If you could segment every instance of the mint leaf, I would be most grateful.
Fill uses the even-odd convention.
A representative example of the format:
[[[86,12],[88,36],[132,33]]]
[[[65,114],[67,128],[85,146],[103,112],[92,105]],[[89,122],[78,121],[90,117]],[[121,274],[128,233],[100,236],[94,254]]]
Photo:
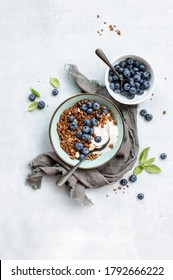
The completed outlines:
[[[50,81],[51,85],[55,88],[58,88],[60,85],[60,83],[58,79],[54,77],[50,77]]]
[[[151,166],[146,166],[145,169],[146,171],[152,174],[161,172],[162,171],[158,166],[154,165],[149,165]]]
[[[135,168],[133,174],[136,175],[140,174],[143,170],[145,168],[141,165],[140,165],[136,167]]]
[[[39,92],[32,88],[31,87],[31,91],[35,96],[40,97],[40,96]]]
[[[38,104],[38,102],[36,101],[34,102],[32,102],[28,107],[28,111],[32,111],[36,109]]]
[[[152,164],[155,160],[155,158],[150,158],[150,159],[145,161],[144,164],[145,168],[147,166],[153,165]]]
[[[144,149],[140,155],[140,158],[139,159],[141,163],[143,163],[147,160],[148,154],[148,150],[149,152],[150,147],[148,147]]]

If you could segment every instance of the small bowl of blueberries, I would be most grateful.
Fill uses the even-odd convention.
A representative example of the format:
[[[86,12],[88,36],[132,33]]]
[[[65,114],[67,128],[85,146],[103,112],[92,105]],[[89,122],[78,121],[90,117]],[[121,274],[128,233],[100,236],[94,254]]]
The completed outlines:
[[[108,67],[106,71],[105,78],[105,83],[108,91],[113,98],[119,102],[124,104],[133,105],[138,104],[149,98],[152,93],[154,86],[155,81],[155,77],[153,69],[149,63],[143,58],[139,56],[135,55],[124,55],[115,59],[112,63],[113,67],[122,79],[126,79],[126,81],[121,88],[120,80],[118,76]]]

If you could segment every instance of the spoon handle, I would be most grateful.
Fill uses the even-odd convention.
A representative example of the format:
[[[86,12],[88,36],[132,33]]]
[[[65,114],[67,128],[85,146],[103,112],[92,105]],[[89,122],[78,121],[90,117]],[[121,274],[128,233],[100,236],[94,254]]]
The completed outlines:
[[[90,153],[88,154],[80,161],[70,170],[64,175],[60,178],[60,180],[55,184],[59,187],[61,187],[64,183],[65,185],[65,183],[71,176],[75,171],[88,156]]]
[[[114,68],[113,66],[108,59],[104,53],[101,49],[96,49],[95,52],[98,57],[106,63],[109,67],[109,69],[110,67],[115,74],[116,72],[116,74],[119,78],[121,81],[121,78],[117,72]]]

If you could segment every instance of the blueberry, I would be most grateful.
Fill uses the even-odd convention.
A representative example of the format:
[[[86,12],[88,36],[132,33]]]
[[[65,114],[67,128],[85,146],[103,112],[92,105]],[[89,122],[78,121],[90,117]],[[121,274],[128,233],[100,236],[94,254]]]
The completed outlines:
[[[91,108],[87,109],[87,114],[92,114],[93,110],[94,109]]]
[[[138,88],[140,87],[140,83],[139,82],[135,82],[134,85],[137,89]]]
[[[140,112],[140,115],[145,117],[147,115],[147,111],[144,109],[143,108]]]
[[[84,154],[80,154],[79,159],[81,162],[85,157],[85,155]]]
[[[73,131],[77,129],[78,128],[78,124],[75,122],[71,122],[70,125],[70,129]]]
[[[143,85],[144,89],[149,89],[150,87],[150,83],[148,81],[144,81],[142,87]]]
[[[122,96],[126,96],[126,92],[125,91],[121,91],[120,93]]]
[[[110,112],[106,109],[108,108],[104,108],[102,111],[102,113],[106,114],[106,115]]]
[[[94,116],[91,120],[91,124],[92,126],[96,126],[98,123],[98,121]]]
[[[121,90],[119,89],[117,89],[113,92],[117,92],[115,93],[120,94],[121,92]]]
[[[82,139],[84,141],[89,141],[91,137],[91,135],[86,134],[82,134],[81,140]]]
[[[121,66],[118,71],[118,73],[122,74],[124,70],[123,66],[122,68]]]
[[[39,109],[43,109],[45,106],[45,102],[43,101],[39,101],[37,106]]]
[[[137,92],[135,87],[131,87],[129,91],[130,94],[135,95],[136,93]]]
[[[90,128],[90,133],[89,131],[90,135],[92,135],[94,134],[94,129],[92,128]]]
[[[113,76],[109,76],[108,79],[109,82],[113,82]]]
[[[131,182],[133,182],[137,181],[137,176],[135,175],[131,175],[129,178],[130,183]]]
[[[132,58],[128,58],[126,61],[126,62],[128,65],[132,65],[133,63],[133,59]]]
[[[100,113],[96,113],[95,116],[97,120],[100,119]]]
[[[82,151],[80,152],[85,155],[89,154],[90,151],[89,150],[87,147],[84,147]]]
[[[139,82],[141,79],[141,77],[137,74],[135,74],[134,77],[133,77],[135,82]]]
[[[88,107],[87,108],[87,104],[83,103],[85,104],[82,104],[81,109],[82,111],[86,111]]]
[[[139,193],[137,197],[138,197],[138,199],[142,200],[144,198],[144,194],[143,193]]]
[[[118,81],[119,79],[119,77],[115,74],[112,76],[114,81]]]
[[[141,78],[141,73],[142,72],[138,71],[134,73],[136,74],[134,75],[139,75]]]
[[[151,121],[153,118],[153,117],[151,114],[147,114],[145,117],[145,118],[147,121]]]
[[[161,159],[166,159],[167,157],[168,156],[164,153],[163,152],[160,156]]]
[[[118,64],[123,68],[126,66],[126,61],[122,61]]]
[[[120,89],[120,83],[115,83],[114,85],[115,89]]]
[[[131,76],[134,76],[135,75],[135,71],[132,69],[130,70]]]
[[[36,98],[36,97],[32,92],[28,97],[28,98],[30,101],[34,101]]]
[[[130,87],[130,84],[129,83],[125,83],[124,86],[123,86],[125,91],[129,91]]]
[[[139,81],[141,85],[143,84],[144,80],[142,79]]]
[[[144,94],[144,90],[142,89],[138,89],[137,93],[140,95]]]
[[[133,66],[134,65],[127,65],[126,68],[130,70],[132,70]]]
[[[109,74],[111,77],[114,73],[112,70],[109,70]]]
[[[87,107],[90,108],[92,108],[93,104],[91,101],[88,101],[87,103]]]
[[[89,126],[91,125],[91,121],[88,119],[87,118],[84,122],[84,125]]]
[[[52,92],[52,93],[55,97],[58,93],[58,90],[57,89],[53,89]]]
[[[100,108],[100,104],[96,102],[94,102],[93,107],[94,110],[99,110]]]
[[[110,88],[111,90],[115,90],[115,84],[114,83],[110,83]]]
[[[83,132],[87,134],[87,132],[88,134],[90,130],[89,126],[84,126],[82,129]]]
[[[125,69],[123,73],[124,77],[129,78],[130,76],[130,71],[127,69],[126,71]]]
[[[132,69],[136,72],[140,71],[139,70],[139,68],[135,67]]]
[[[75,118],[72,114],[69,118],[69,121],[72,122],[76,119]]]
[[[135,87],[135,85],[134,81],[130,81],[129,83],[130,87]]]
[[[124,186],[127,185],[128,181],[126,179],[122,179],[120,182],[120,184]]]
[[[126,97],[130,100],[135,98],[135,94],[126,94]]]
[[[139,65],[139,61],[138,60],[134,60],[133,62],[133,66],[136,67],[140,66]]]
[[[84,146],[81,142],[77,142],[75,145],[75,149],[79,151],[81,151],[82,150]]]
[[[101,136],[96,136],[94,139],[94,140],[96,143],[100,143],[102,140]]]
[[[118,65],[118,64],[114,66],[115,70],[118,71],[119,71],[120,65]]]
[[[79,138],[83,137],[82,136],[82,130],[81,132],[80,130],[76,132],[76,136]]]
[[[146,67],[144,64],[140,64],[139,67],[140,70],[145,71]]]

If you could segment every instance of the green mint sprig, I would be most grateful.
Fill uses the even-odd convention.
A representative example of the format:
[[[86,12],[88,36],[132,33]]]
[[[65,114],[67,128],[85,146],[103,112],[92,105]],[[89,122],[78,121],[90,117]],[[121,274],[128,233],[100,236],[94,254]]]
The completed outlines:
[[[55,88],[59,88],[60,87],[60,83],[58,79],[54,77],[50,77],[50,81],[51,85]]]
[[[135,174],[133,175],[137,175],[139,174],[144,170],[145,170],[149,173],[153,174],[158,173],[162,171],[158,166],[153,164],[155,160],[155,158],[152,158],[148,159],[148,154],[150,147],[148,147],[144,149],[140,155],[139,160],[140,164],[137,166],[135,168],[133,173]]]
[[[39,92],[32,88],[31,87],[31,91],[35,96],[40,97],[40,93]]]

